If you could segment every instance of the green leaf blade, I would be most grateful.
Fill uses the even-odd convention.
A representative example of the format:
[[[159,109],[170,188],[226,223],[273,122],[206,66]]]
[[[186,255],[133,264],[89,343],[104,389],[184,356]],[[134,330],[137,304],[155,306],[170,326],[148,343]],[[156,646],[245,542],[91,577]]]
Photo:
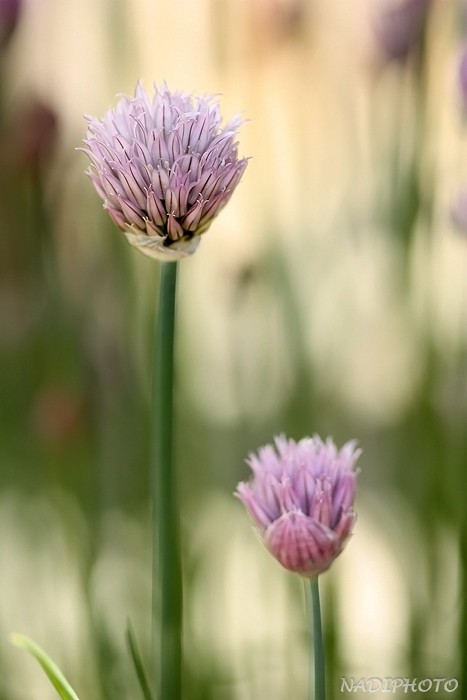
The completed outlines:
[[[126,639],[137,677],[143,696],[144,700],[153,700],[148,679],[144,669],[144,667],[137,645],[133,630],[130,623],[128,621],[126,633]]]
[[[26,636],[21,634],[15,634],[10,638],[13,644],[25,650],[33,656],[38,662],[62,699],[63,700],[79,700],[78,696],[70,685],[65,677],[58,667],[42,649],[32,640]]]

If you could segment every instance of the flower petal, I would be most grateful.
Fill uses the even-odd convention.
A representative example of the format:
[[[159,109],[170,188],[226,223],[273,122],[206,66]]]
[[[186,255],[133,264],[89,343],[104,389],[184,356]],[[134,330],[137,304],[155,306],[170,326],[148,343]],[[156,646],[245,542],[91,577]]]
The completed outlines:
[[[339,551],[339,545],[337,537],[331,530],[301,513],[294,512],[285,514],[269,526],[264,535],[265,544],[271,553],[286,569],[311,577],[316,576],[328,568]]]

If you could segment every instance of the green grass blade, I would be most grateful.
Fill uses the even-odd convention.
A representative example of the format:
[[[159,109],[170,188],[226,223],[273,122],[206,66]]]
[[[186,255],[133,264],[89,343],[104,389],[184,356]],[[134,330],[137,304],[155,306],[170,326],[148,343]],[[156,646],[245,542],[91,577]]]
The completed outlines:
[[[37,660],[47,676],[63,700],[80,700],[58,667],[38,645],[29,638],[20,634],[15,634],[10,638],[13,644],[24,649],[32,655]]]
[[[126,633],[126,638],[136,673],[143,694],[144,700],[153,700],[148,680],[144,668],[139,651],[137,647],[136,640],[130,623],[128,623]]]

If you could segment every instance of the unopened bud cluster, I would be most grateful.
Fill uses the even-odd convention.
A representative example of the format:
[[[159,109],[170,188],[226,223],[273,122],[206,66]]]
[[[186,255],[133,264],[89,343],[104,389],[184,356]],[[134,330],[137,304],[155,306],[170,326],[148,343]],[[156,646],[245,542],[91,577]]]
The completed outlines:
[[[268,550],[286,569],[313,579],[326,570],[343,549],[352,531],[356,518],[354,507],[356,480],[355,464],[361,452],[353,441],[348,442],[339,450],[330,438],[323,442],[318,436],[304,438],[297,442],[284,436],[277,436],[273,445],[265,445],[255,454],[251,454],[247,461],[253,472],[253,478],[250,483],[242,482],[237,486],[236,495],[243,502],[256,526]]]

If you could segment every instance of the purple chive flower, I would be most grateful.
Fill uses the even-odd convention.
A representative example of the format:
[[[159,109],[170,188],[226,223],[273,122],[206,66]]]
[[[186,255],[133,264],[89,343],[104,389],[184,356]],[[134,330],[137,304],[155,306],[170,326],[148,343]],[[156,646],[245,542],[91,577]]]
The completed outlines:
[[[409,54],[420,38],[422,34],[427,14],[430,7],[431,0],[386,0],[375,20],[374,30],[382,49],[390,60],[404,60]]]
[[[324,442],[318,437],[304,438],[297,442],[280,436],[275,438],[275,445],[267,445],[259,450],[257,455],[251,454],[247,462],[255,475],[250,483],[243,482],[238,485],[235,494],[245,505],[270,553],[287,569],[313,579],[327,569],[342,550],[351,532],[356,519],[353,508],[356,484],[355,464],[360,454],[354,441],[347,442],[339,451],[330,437]]]
[[[88,173],[109,214],[131,244],[147,255],[164,260],[175,260],[193,253],[197,247],[201,234],[205,232],[214,218],[229,200],[247,165],[247,159],[238,159],[236,137],[242,121],[237,115],[222,128],[219,107],[210,96],[195,97],[178,92],[170,92],[166,86],[156,90],[151,98],[139,83],[133,98],[123,96],[114,109],[110,109],[102,119],[86,118],[89,124],[84,148],[92,163]]]

